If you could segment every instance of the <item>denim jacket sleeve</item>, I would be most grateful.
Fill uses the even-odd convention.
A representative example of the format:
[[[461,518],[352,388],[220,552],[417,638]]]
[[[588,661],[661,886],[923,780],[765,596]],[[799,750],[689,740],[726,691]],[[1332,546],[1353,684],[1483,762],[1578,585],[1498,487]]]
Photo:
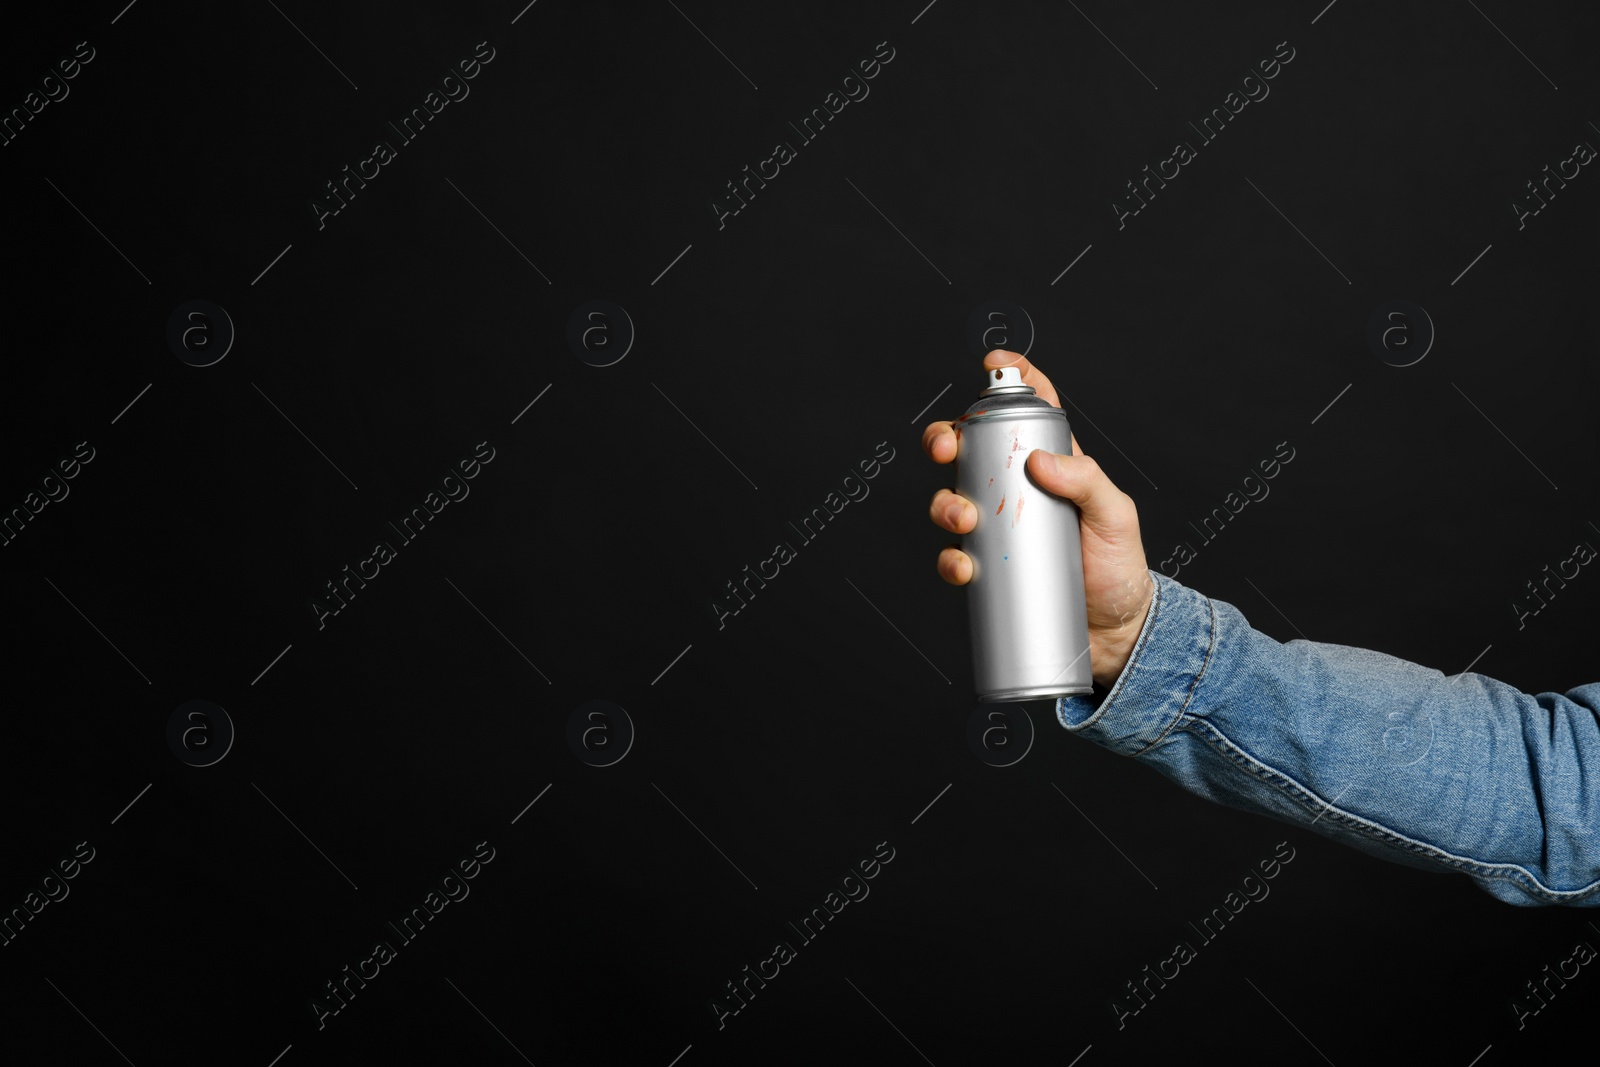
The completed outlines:
[[[1464,872],[1492,896],[1515,905],[1600,905],[1600,683],[1533,695],[1477,673],[1452,676],[1375,651],[1305,640],[1277,641],[1251,628],[1240,611],[1151,570],[1156,590],[1142,630],[1122,675],[1104,695],[1060,697],[1056,714],[1065,728],[1121,754],[1138,757],[1186,789],[1207,799],[1295,824],[1387,859],[1432,869]]]

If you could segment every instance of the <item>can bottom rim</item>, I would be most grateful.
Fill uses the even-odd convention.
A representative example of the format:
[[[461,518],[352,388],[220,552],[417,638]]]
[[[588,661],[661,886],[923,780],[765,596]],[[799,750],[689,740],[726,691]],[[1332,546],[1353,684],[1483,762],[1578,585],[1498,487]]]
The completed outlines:
[[[1093,686],[1070,686],[1066,687],[1048,686],[1015,689],[986,694],[978,694],[979,703],[1011,702],[1074,695],[1088,695],[1093,693]]]

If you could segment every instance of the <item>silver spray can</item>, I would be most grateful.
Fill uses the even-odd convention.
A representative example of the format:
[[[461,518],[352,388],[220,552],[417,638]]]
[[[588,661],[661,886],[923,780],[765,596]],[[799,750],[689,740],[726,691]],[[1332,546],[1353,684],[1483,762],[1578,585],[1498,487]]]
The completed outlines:
[[[1014,367],[988,371],[988,387],[954,426],[958,439],[956,491],[975,505],[978,513],[976,528],[963,538],[962,549],[972,560],[973,574],[967,586],[977,697],[982,702],[1022,701],[1093,692],[1078,509],[1073,503],[1038,486],[1026,472],[1026,458],[1034,448],[1071,455],[1071,430],[1062,410],[1039,398]]]

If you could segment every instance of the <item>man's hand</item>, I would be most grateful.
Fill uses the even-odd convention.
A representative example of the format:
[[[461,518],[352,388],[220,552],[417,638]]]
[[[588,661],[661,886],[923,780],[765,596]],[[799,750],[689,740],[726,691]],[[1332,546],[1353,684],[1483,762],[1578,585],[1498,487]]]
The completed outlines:
[[[1147,614],[1153,589],[1141,543],[1135,502],[1113,484],[1093,459],[1082,454],[1074,433],[1071,455],[1060,455],[1036,448],[1027,456],[1027,472],[1038,486],[1073,502],[1079,510],[1092,675],[1095,682],[1109,688],[1122,673]],[[930,516],[936,525],[958,535],[975,529],[978,510],[972,502],[947,488],[938,490],[931,501]],[[1021,370],[1022,383],[1033,387],[1040,397],[1059,409],[1058,394],[1048,378],[1021,354],[996,349],[983,357],[985,371],[1014,366]],[[959,443],[949,420],[929,424],[921,440],[925,451],[934,462],[944,464],[955,461]],[[942,549],[937,562],[938,573],[949,583],[962,586],[972,579],[973,562],[956,544]]]

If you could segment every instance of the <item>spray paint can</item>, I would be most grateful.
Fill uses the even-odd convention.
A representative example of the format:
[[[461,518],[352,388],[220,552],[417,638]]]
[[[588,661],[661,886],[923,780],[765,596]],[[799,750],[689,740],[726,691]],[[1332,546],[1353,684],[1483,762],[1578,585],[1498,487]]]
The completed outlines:
[[[977,527],[963,538],[962,549],[972,559],[973,573],[967,587],[977,696],[980,702],[1022,701],[1093,692],[1078,510],[1075,504],[1036,485],[1026,472],[1026,458],[1034,448],[1071,455],[1071,429],[1063,411],[1037,396],[1014,367],[987,371],[988,387],[954,425],[958,438],[956,491],[974,504],[978,512]]]

